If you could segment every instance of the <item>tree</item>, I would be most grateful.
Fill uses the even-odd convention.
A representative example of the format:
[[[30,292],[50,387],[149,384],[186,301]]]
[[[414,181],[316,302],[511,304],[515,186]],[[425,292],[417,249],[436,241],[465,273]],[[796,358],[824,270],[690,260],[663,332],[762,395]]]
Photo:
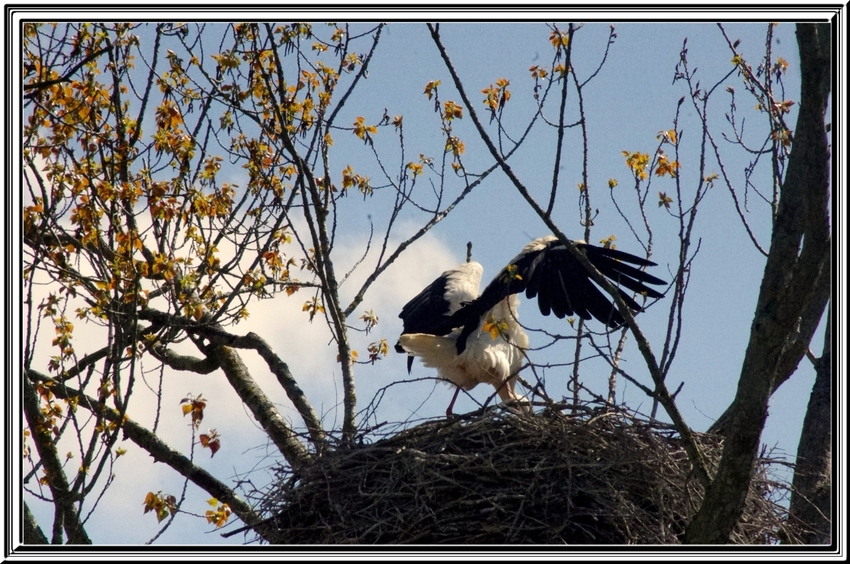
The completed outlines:
[[[624,331],[601,333],[581,322],[551,340],[573,342],[572,401],[585,395],[614,403],[618,379],[633,383],[664,410],[684,440],[697,476],[707,489],[706,502],[687,532],[691,542],[724,542],[741,512],[770,396],[793,371],[808,348],[829,296],[829,184],[824,112],[828,91],[828,29],[802,25],[798,32],[804,77],[795,131],[784,122],[792,104],[781,97],[783,64],[772,56],[769,30],[762,71],[755,73],[729,40],[732,70],[712,88],[700,90],[684,46],[675,78],[689,90],[674,108],[672,127],[661,130],[655,155],[625,150],[637,204],[626,208],[613,180],[607,184],[615,207],[649,257],[657,243],[647,211],[652,176],[673,181],[674,193],[659,192],[658,203],[678,230],[665,328],[654,343],[609,284],[566,239],[555,216],[564,195],[560,170],[576,139],[582,143],[578,203],[587,241],[596,215],[590,199],[600,192],[588,167],[586,91],[602,68],[617,36],[612,26],[599,65],[585,72],[573,54],[583,26],[550,26],[551,61],[530,68],[534,109],[524,122],[512,115],[510,81],[500,78],[481,91],[484,103],[472,99],[436,24],[427,27],[451,81],[427,81],[424,92],[436,115],[428,139],[438,150],[409,160],[408,117],[351,104],[364,89],[386,26],[249,23],[215,27],[192,24],[25,24],[24,33],[24,391],[29,496],[49,499],[55,508],[50,542],[90,543],[85,523],[111,484],[127,440],[214,498],[205,520],[222,527],[232,513],[249,526],[263,521],[241,491],[195,460],[196,444],[215,455],[227,440],[228,429],[201,431],[201,423],[215,408],[202,394],[168,395],[162,388],[181,374],[224,375],[227,385],[267,436],[272,449],[297,471],[334,449],[346,448],[369,436],[369,425],[378,421],[379,398],[358,411],[356,374],[386,357],[390,335],[371,336],[380,318],[396,313],[363,309],[364,301],[393,264],[492,176],[506,179],[551,232],[562,238],[615,300],[628,325]],[[758,101],[765,122],[756,164],[767,162],[776,190],[768,199],[774,226],[763,285],[721,464],[716,477],[707,465],[668,384],[682,334],[686,295],[699,244],[694,235],[698,209],[715,182],[724,182],[736,196],[733,180],[713,174],[709,162],[724,163],[708,112],[711,95],[735,75]],[[290,362],[265,336],[238,326],[274,298],[298,301],[301,316],[325,329],[331,354],[339,364],[340,420],[329,425],[308,392],[311,374]],[[540,128],[554,140],[551,187],[540,196],[514,171],[514,162]],[[699,117],[701,146],[697,188],[690,190],[679,172],[683,142],[678,113],[687,101]],[[179,512],[190,512],[183,495],[149,491],[142,507],[170,526]],[[163,441],[165,413],[176,405],[191,419],[190,447],[182,450]],[[583,349],[601,358],[611,376],[606,398],[580,380]],[[299,421],[290,420],[252,363],[260,358]],[[354,256],[347,244],[356,214],[368,215],[369,237]],[[624,366],[628,339],[635,341],[651,384]],[[529,369],[536,398],[552,403],[542,376],[548,368],[536,362]],[[98,327],[99,340],[77,338],[81,327]],[[731,120],[740,147],[746,149],[742,130]],[[39,542],[40,526],[33,524],[28,540]],[[809,413],[823,415],[822,399]],[[138,398],[152,390],[153,404]],[[753,365],[768,357],[775,365]]]
[[[746,356],[741,372],[736,399],[731,407],[723,458],[700,511],[689,526],[687,538],[692,542],[723,542],[740,515],[767,411],[768,399],[775,389],[791,376],[810,345],[814,331],[824,312],[830,293],[830,260],[832,247],[829,210],[830,186],[830,163],[826,124],[826,112],[830,91],[830,30],[827,24],[797,24],[797,38],[800,52],[802,79],[800,107],[792,149],[789,153],[786,175],[778,179],[779,192],[770,247]],[[769,96],[765,102],[779,103],[747,68],[744,73],[753,86]],[[812,417],[829,419],[824,404],[814,400],[810,405]],[[803,460],[809,462],[814,457],[828,456],[829,440],[820,442],[821,453],[804,453]],[[801,445],[816,437],[803,435]]]

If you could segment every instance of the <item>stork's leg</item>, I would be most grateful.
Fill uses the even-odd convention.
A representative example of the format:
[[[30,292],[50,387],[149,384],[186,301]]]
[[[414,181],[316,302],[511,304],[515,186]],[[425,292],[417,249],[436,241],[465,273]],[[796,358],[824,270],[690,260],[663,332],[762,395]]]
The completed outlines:
[[[446,414],[447,418],[451,418],[453,416],[452,409],[458,395],[461,389],[458,385],[450,403],[446,411]]]
[[[511,378],[504,382],[497,388],[497,392],[502,402],[506,403],[519,400],[515,390],[515,380]]]
[[[532,412],[531,406],[525,398],[518,395],[515,390],[515,377],[512,377],[502,384],[497,390],[498,393],[502,402],[509,405],[513,405],[526,412]]]

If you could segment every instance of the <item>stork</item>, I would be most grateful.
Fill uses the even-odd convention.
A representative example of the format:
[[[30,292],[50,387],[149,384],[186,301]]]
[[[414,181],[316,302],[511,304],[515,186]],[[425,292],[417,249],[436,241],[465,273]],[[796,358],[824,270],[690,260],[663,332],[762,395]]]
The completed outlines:
[[[557,238],[551,235],[533,240],[478,294],[483,268],[478,262],[468,262],[445,272],[404,306],[399,316],[403,321],[402,333],[395,347],[398,352],[408,354],[408,373],[412,367],[413,357],[420,357],[426,367],[436,368],[439,377],[458,386],[446,412],[449,417],[460,389],[469,390],[481,383],[494,385],[502,402],[517,402],[522,399],[515,393],[515,381],[530,341],[517,320],[518,295],[524,291],[528,298],[536,298],[541,313],[546,316],[552,313],[559,318],[576,315],[585,320],[594,318],[614,329],[626,321],[607,296],[593,283],[590,274]],[[618,287],[618,293],[631,311],[638,312],[643,309],[623,288],[650,298],[660,298],[663,294],[645,284],[662,285],[666,282],[638,268],[657,265],[651,261],[617,250],[575,241],[576,245],[602,274]]]

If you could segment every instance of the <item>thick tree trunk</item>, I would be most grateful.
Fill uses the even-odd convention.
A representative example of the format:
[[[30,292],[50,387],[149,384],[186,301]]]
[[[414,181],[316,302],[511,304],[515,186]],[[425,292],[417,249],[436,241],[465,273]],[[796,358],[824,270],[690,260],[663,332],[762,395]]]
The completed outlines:
[[[830,517],[831,513],[832,453],[832,412],[831,406],[832,390],[831,384],[832,364],[831,338],[832,312],[830,310],[827,325],[822,356],[816,361],[816,378],[810,398],[797,453],[797,460],[794,477],[790,508],[790,518],[792,522],[800,525],[804,530],[800,537],[800,541],[805,544],[829,544],[832,538]]]
[[[830,88],[830,29],[828,24],[798,24],[797,32],[802,74],[800,108],[785,180],[783,184],[769,253],[736,396],[731,409],[722,458],[716,476],[707,490],[703,505],[687,528],[685,541],[689,543],[725,543],[742,513],[758,451],[760,438],[767,415],[768,400],[776,385],[794,370],[810,343],[800,338],[800,327],[810,323],[801,316],[817,314],[819,320],[824,310],[818,307],[824,282],[829,276],[831,242],[828,203],[830,194],[829,155],[824,117]]]

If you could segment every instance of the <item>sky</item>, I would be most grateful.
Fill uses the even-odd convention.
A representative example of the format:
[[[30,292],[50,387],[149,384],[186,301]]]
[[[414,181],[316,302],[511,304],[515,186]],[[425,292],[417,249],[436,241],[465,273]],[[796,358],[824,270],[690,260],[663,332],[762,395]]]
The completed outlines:
[[[658,131],[671,129],[678,99],[686,94],[684,83],[671,80],[686,37],[689,62],[703,85],[714,84],[732,70],[731,51],[715,23],[613,23],[617,36],[598,75],[586,86],[584,102],[588,125],[588,166],[593,208],[598,208],[590,243],[615,234],[618,249],[640,254],[640,246],[614,208],[607,193],[608,178],[618,179],[617,197],[633,210],[633,196],[622,151],[655,152]],[[692,429],[705,431],[733,400],[765,260],[749,240],[733,208],[729,191],[718,183],[701,204],[696,230],[701,250],[693,265],[680,348],[667,385],[673,390],[682,384],[677,403]],[[472,242],[473,258],[484,265],[486,283],[529,241],[548,232],[505,177],[494,172],[457,209],[405,253],[370,290],[354,317],[371,308],[381,319],[371,335],[354,338],[364,356],[366,343],[381,337],[393,344],[402,327],[397,315],[403,305],[443,271],[464,261],[467,241]],[[443,145],[433,105],[422,93],[427,82],[441,79],[440,100],[460,100],[424,24],[391,23],[385,30],[366,79],[338,122],[346,125],[362,114],[368,123],[377,123],[383,113],[405,116],[405,160],[414,160],[419,153],[439,158]],[[281,459],[219,372],[206,375],[151,371],[145,374],[145,386],[162,390],[165,400],[158,431],[176,449],[188,452],[192,432],[177,403],[189,393],[202,395],[210,402],[202,428],[216,428],[223,434],[221,450],[211,459],[207,450],[195,449],[195,461],[226,481],[249,476],[257,485],[270,478],[269,468]],[[551,66],[549,31],[542,23],[466,23],[440,25],[444,44],[482,117],[481,90],[502,77],[511,80],[512,97],[506,109],[506,130],[516,136],[534,111],[529,66]],[[253,330],[264,337],[290,367],[328,429],[340,426],[341,381],[328,331],[321,322],[307,323],[302,296],[255,302],[248,320],[228,329],[241,335]],[[156,535],[159,527],[151,515],[142,515],[142,502],[147,491],[179,494],[184,484],[174,473],[125,440],[128,454],[117,462],[114,482],[89,520],[88,529],[95,543],[144,543]],[[359,410],[386,387],[374,422],[415,422],[442,415],[454,391],[417,362],[408,377],[404,355],[392,355],[372,365],[355,367]],[[805,358],[796,373],[773,397],[762,443],[793,460],[814,374]],[[387,219],[389,193],[378,193],[370,200],[349,196],[339,228],[337,272],[348,272],[362,255],[371,221],[379,234]],[[560,173],[561,185],[553,217],[567,237],[582,238],[576,184],[581,181],[581,140],[575,129],[569,131]],[[551,181],[554,147],[552,131],[538,125],[527,143],[510,161],[511,167],[537,198],[545,198]],[[677,221],[655,203],[654,192],[675,189],[670,179],[654,179],[646,212],[654,230],[654,274],[671,281],[677,253]],[[607,23],[586,24],[575,36],[573,62],[577,71],[587,78],[602,61],[611,24]],[[699,135],[694,107],[688,99],[681,107],[681,174],[687,195],[696,184]],[[243,543],[241,534],[226,541],[202,519],[180,517],[156,543]],[[341,140],[331,155],[331,170],[340,171],[348,164],[376,179],[381,175],[368,148],[356,139]],[[787,59],[786,99],[797,100],[798,60],[793,24],[783,23],[775,28],[774,56]],[[766,24],[725,24],[729,38],[742,40],[738,48],[754,65],[764,46]],[[240,355],[286,418],[298,416],[261,360],[245,350]],[[469,170],[481,170],[491,162],[467,115],[454,127],[467,146],[464,161]],[[637,317],[654,347],[660,348],[668,313],[663,299]],[[762,246],[769,244],[769,207],[751,192],[747,219]],[[747,135],[755,141],[766,126],[735,75],[728,81],[737,91],[739,111],[747,114]],[[535,304],[523,299],[519,318],[530,326],[568,333],[563,321],[540,317]],[[721,141],[724,165],[738,187],[749,158]],[[633,386],[621,380],[617,400],[647,414],[652,402]],[[602,394],[609,375],[603,364],[589,360],[582,369],[582,381]],[[343,303],[350,301],[376,259],[373,251],[342,287]],[[423,213],[405,211],[390,239],[397,244],[423,223]],[[547,391],[555,398],[568,395],[564,367],[545,370]],[[134,419],[151,426],[154,392],[139,389]],[[376,145],[396,168],[400,159],[390,127],[376,134]],[[730,131],[724,120],[729,95],[718,91],[710,110],[715,131]],[[626,353],[626,368],[647,386],[650,379],[630,340]],[[189,484],[186,509],[202,514],[209,496]],[[536,362],[562,362],[571,349],[559,345],[535,355]],[[45,528],[52,522],[50,506],[28,496],[27,500]],[[242,169],[235,167],[222,171],[224,181],[246,184]],[[477,408],[475,401],[461,394],[454,412],[461,413]],[[470,393],[479,403],[493,392],[481,386]],[[446,193],[458,193],[464,185],[449,178]],[[811,346],[817,356],[822,346],[822,327]],[[547,114],[555,118],[556,98],[548,103]],[[706,171],[719,172],[711,163]]]

